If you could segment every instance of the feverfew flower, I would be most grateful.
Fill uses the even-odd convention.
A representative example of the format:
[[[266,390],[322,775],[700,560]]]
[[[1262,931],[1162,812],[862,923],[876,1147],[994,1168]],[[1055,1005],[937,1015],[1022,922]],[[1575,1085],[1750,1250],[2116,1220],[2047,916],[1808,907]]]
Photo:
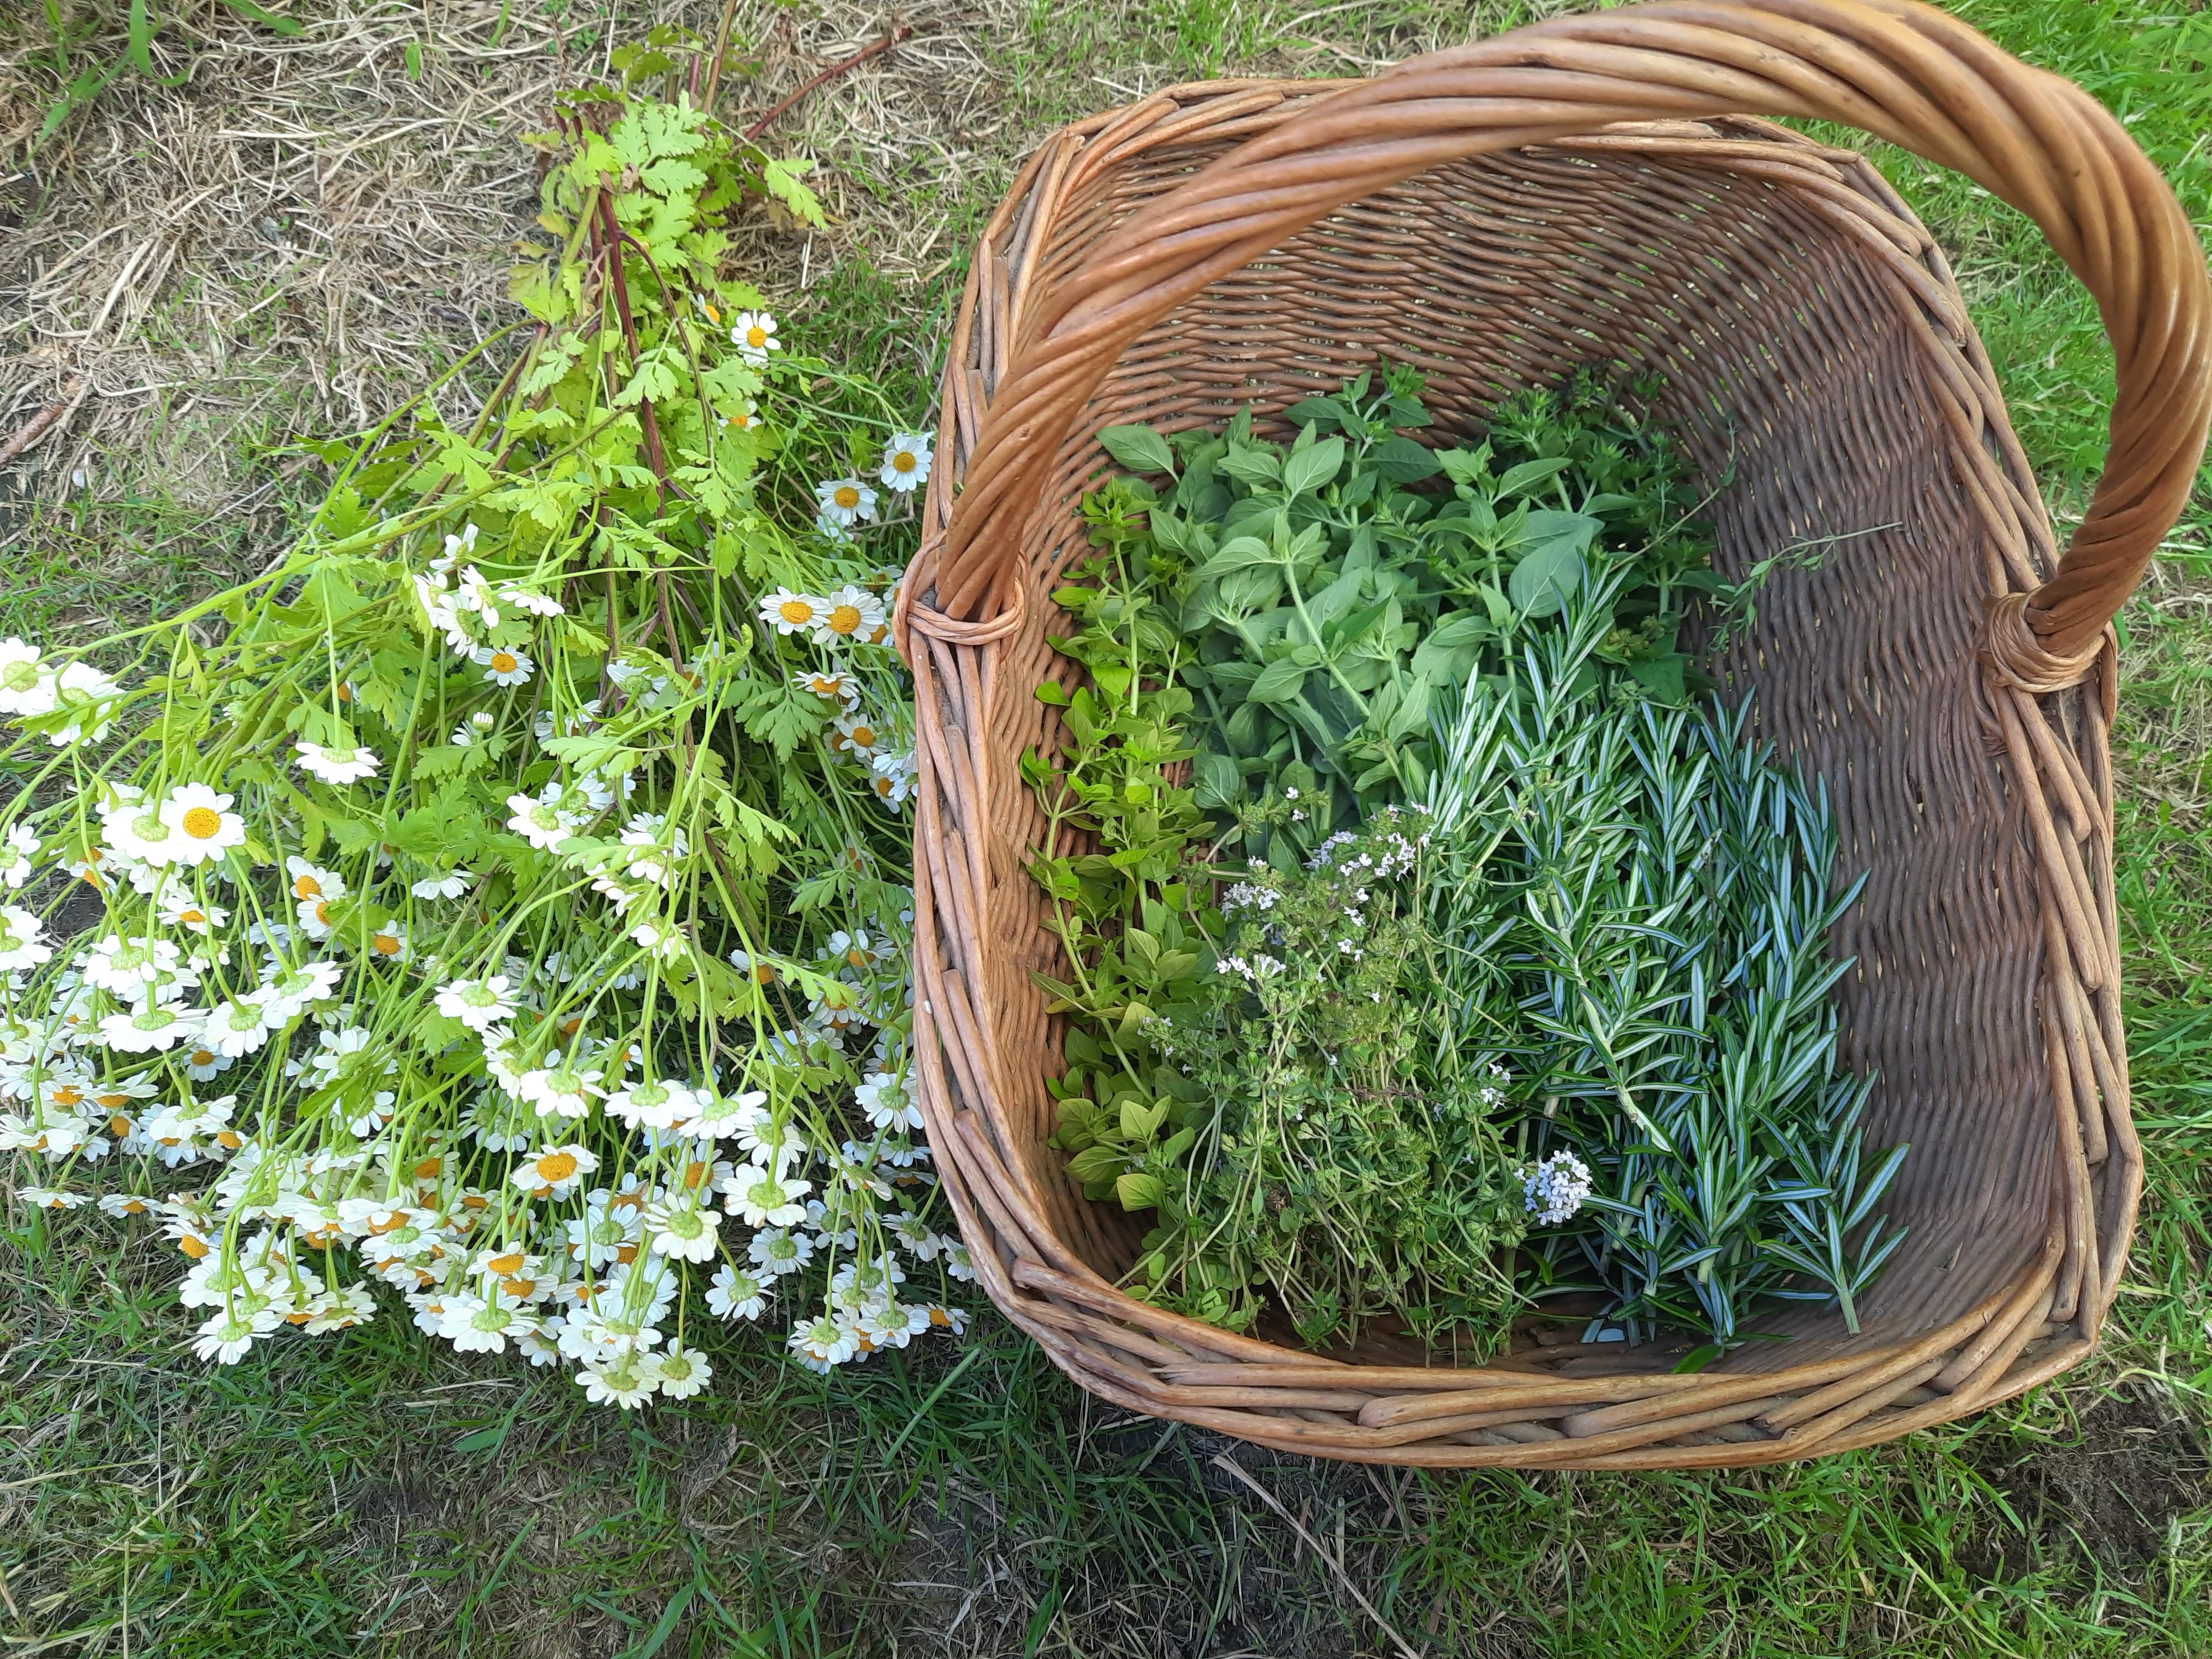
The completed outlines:
[[[884,736],[879,724],[872,718],[856,711],[838,716],[832,723],[832,735],[830,740],[832,750],[851,752],[854,757],[864,762],[872,760]]]
[[[703,1390],[714,1375],[711,1364],[702,1353],[672,1343],[668,1347],[645,1357],[641,1365],[657,1380],[661,1395],[672,1399],[688,1399]]]
[[[1574,1217],[1592,1192],[1592,1177],[1589,1167],[1572,1153],[1562,1150],[1522,1170],[1527,1208],[1539,1226],[1558,1225]]]
[[[901,493],[911,492],[927,482],[933,464],[933,439],[926,434],[894,433],[887,443],[878,475],[882,485]]]
[[[50,695],[42,692],[41,649],[14,635],[0,642],[0,714],[16,715],[42,714],[52,707]]]
[[[528,683],[534,673],[534,664],[527,654],[517,650],[497,647],[483,647],[471,653],[473,660],[485,670],[484,680],[506,687],[519,686]]]
[[[224,852],[244,843],[246,833],[243,817],[231,810],[235,797],[197,783],[185,785],[173,793],[161,810],[161,821],[169,828],[174,845],[170,856],[179,864],[193,866],[220,858]]]
[[[726,1208],[752,1227],[790,1227],[804,1218],[807,1212],[802,1200],[813,1189],[810,1182],[779,1176],[754,1165],[740,1170],[726,1191]]]
[[[202,1020],[197,1012],[168,1005],[146,1004],[133,1010],[110,1014],[100,1020],[98,1029],[100,1037],[111,1048],[122,1053],[163,1052],[199,1036]]]
[[[869,637],[886,621],[881,599],[856,586],[846,585],[826,596],[826,607],[817,637],[820,644],[833,646]]]
[[[720,1213],[691,1202],[672,1200],[647,1206],[642,1221],[650,1247],[659,1253],[679,1260],[693,1261],[708,1261],[716,1254]]]
[[[36,967],[52,957],[52,948],[42,943],[43,924],[36,915],[18,906],[0,907],[0,972],[27,970]]]
[[[765,367],[771,353],[781,349],[782,343],[777,338],[778,324],[773,315],[766,312],[748,311],[738,313],[734,321],[731,337],[744,362],[755,368]]]
[[[507,798],[511,814],[506,827],[527,839],[532,847],[540,850],[552,850],[573,834],[573,820],[544,798],[518,793]]]
[[[579,1143],[568,1143],[547,1148],[515,1167],[509,1177],[514,1185],[526,1193],[558,1198],[568,1196],[583,1177],[599,1167],[597,1157]]]
[[[757,1321],[762,1316],[774,1291],[757,1275],[743,1272],[726,1262],[717,1269],[706,1296],[709,1311],[725,1320]]]
[[[876,491],[855,478],[847,477],[823,481],[816,486],[818,507],[818,522],[841,530],[874,517],[878,498]]]
[[[921,1119],[918,1106],[907,1093],[902,1079],[895,1073],[879,1072],[870,1074],[855,1090],[856,1099],[873,1127],[886,1131],[910,1131],[921,1127]]]
[[[34,872],[40,839],[28,825],[20,823],[9,827],[4,840],[0,840],[0,878],[9,890],[21,890]]]
[[[375,775],[381,766],[379,758],[367,748],[331,746],[302,741],[295,744],[300,769],[323,781],[336,786],[346,786]]]
[[[458,867],[414,882],[408,890],[416,897],[428,900],[459,898],[471,890],[475,878],[470,870]]]
[[[439,989],[434,1002],[439,1014],[459,1020],[474,1031],[483,1032],[511,1018],[517,1004],[516,994],[505,975],[494,975],[484,979],[456,981]]]
[[[759,613],[763,623],[775,628],[782,635],[814,633],[827,606],[823,599],[781,587],[763,600]]]
[[[887,805],[895,808],[902,805],[912,794],[916,775],[915,757],[911,752],[902,754],[878,753],[872,757],[870,784],[875,793]]]

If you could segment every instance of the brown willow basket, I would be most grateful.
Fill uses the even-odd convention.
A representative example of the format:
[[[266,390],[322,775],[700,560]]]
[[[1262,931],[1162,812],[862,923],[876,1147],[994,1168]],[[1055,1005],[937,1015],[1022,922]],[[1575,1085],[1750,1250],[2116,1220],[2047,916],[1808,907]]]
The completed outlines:
[[[1289,1449],[1375,1462],[1639,1469],[1763,1463],[1870,1443],[1988,1405],[2074,1364],[2090,1351],[2123,1266],[2142,1177],[2128,1098],[2112,861],[2114,616],[2191,490],[2207,426],[2211,289],[2191,226],[2148,160],[2094,100],[1912,0],[1681,0],[1546,22],[1352,83],[1237,82],[1180,87],[1061,131],[1034,157],[977,248],[945,378],[941,461],[899,622],[918,699],[917,1040],[921,1102],[945,1184],[991,1297],[1086,1388],[1118,1405]],[[1727,685],[1753,690],[1758,735],[1826,778],[1840,818],[1843,868],[1872,876],[1834,944],[1858,962],[1840,988],[1848,1062],[1880,1070],[1869,1144],[1913,1143],[1888,1207],[1911,1236],[1865,1304],[1861,1333],[1812,1312],[1765,1322],[1793,1340],[1748,1346],[1700,1375],[1672,1374],[1669,1352],[1533,1340],[1482,1370],[1408,1364],[1386,1343],[1325,1358],[1146,1308],[1116,1289],[1144,1223],[1084,1199],[1048,1146],[1060,1033],[1031,970],[1059,971],[1028,864],[1043,827],[1016,763],[1062,735],[1034,687],[1076,671],[1048,648],[1055,577],[1083,544],[1076,504],[1109,464],[1093,435],[1109,422],[1202,425],[1331,389],[1381,353],[1425,369],[1441,436],[1456,436],[1510,392],[1601,356],[1662,369],[1674,424],[1719,495],[1719,563],[1731,574],[1795,544],[1839,538],[1818,568],[1791,568],[1765,590],[1755,629],[1714,665]],[[1943,253],[1871,165],[1742,112],[1844,121],[1964,173],[2030,216],[2098,301],[2118,363],[2103,483],[2063,557]]]

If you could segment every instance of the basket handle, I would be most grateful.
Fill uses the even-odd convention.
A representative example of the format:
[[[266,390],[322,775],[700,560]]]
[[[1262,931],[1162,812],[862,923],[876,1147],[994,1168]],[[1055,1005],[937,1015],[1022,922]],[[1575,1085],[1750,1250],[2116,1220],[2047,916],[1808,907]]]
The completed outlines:
[[[1849,124],[1969,177],[2031,217],[2095,298],[2117,360],[2117,387],[2106,467],[2086,515],[2051,580],[1993,610],[1989,645],[1998,665],[2035,690],[2075,683],[2096,655],[2106,626],[2136,586],[2191,491],[2212,414],[2212,286],[2195,233],[2169,187],[2118,120],[2071,82],[2021,63],[1964,23],[1918,0],[1667,0],[1547,22],[1420,58],[1311,105],[1215,161],[1123,222],[1072,275],[1033,301],[954,504],[936,570],[937,610],[973,623],[1011,605],[1027,520],[1061,443],[1125,346],[1181,302],[1344,204],[1445,162],[1585,134],[1617,121],[1743,113],[1815,118]]]

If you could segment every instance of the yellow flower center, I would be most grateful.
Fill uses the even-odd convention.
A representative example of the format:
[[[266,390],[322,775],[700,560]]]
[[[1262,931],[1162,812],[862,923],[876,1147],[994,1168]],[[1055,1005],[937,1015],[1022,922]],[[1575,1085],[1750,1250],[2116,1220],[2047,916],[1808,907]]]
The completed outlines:
[[[356,699],[355,690],[350,683],[341,683],[337,689],[337,696],[341,702],[353,702]]]
[[[775,982],[775,975],[773,966],[767,963],[762,963],[753,967],[753,975],[758,984],[767,986]]]
[[[872,747],[876,740],[876,735],[872,728],[862,723],[852,728],[850,737],[853,743],[859,746]]]
[[[539,1176],[549,1182],[558,1182],[566,1180],[576,1173],[579,1166],[577,1158],[571,1153],[561,1152],[544,1156],[537,1161],[536,1168]]]
[[[52,1099],[57,1105],[72,1108],[81,1103],[86,1098],[83,1091],[73,1085],[65,1084],[58,1087],[52,1091]]]
[[[378,955],[391,956],[398,954],[401,948],[401,941],[396,935],[387,933],[380,933],[374,936],[371,947]]]
[[[515,672],[518,666],[518,660],[512,653],[503,651],[495,651],[492,655],[490,665],[495,672],[505,674]]]
[[[872,780],[872,786],[879,796],[887,798],[892,792],[894,787],[892,780],[885,776],[878,775]]]
[[[188,908],[179,912],[179,924],[189,926],[204,923],[207,919],[204,913],[196,908]]]
[[[303,900],[320,896],[324,890],[319,879],[312,875],[302,874],[296,878],[293,884],[293,890],[296,896]]]
[[[696,1189],[702,1185],[711,1173],[712,1166],[708,1164],[694,1161],[687,1164],[682,1184],[688,1189]]]
[[[912,452],[901,450],[891,456],[890,464],[895,471],[902,474],[915,471],[919,465],[918,459]]]
[[[827,623],[831,630],[842,635],[848,636],[856,631],[863,619],[859,608],[849,604],[836,606],[831,612]]]
[[[442,1172],[442,1160],[435,1156],[422,1159],[414,1167],[414,1174],[419,1180],[431,1180],[435,1178]]]
[[[132,1121],[128,1116],[117,1112],[109,1118],[107,1126],[112,1134],[122,1138],[131,1133],[133,1127]]]
[[[178,1241],[180,1253],[193,1260],[204,1259],[210,1252],[210,1248],[204,1241],[187,1234]]]
[[[765,347],[769,337],[767,331],[757,323],[748,329],[746,337],[748,345],[757,349]]]
[[[329,907],[327,900],[316,903],[313,908],[313,913],[318,923],[324,926],[330,926]]]
[[[850,510],[857,508],[860,501],[860,494],[857,487],[850,484],[839,485],[834,493],[833,499],[836,506],[842,509]]]
[[[189,1058],[188,1064],[194,1066],[204,1067],[213,1065],[219,1057],[211,1051],[203,1048],[194,1051]]]
[[[793,599],[783,601],[778,609],[783,620],[794,625],[803,625],[811,622],[814,614],[813,605],[805,600]]]
[[[187,835],[196,839],[209,840],[216,836],[222,830],[222,815],[214,809],[204,806],[196,806],[188,810],[183,816],[181,826]]]
[[[120,1206],[125,1213],[133,1214],[145,1213],[148,1207],[143,1201],[136,1198],[126,1198]]]
[[[506,1253],[490,1259],[485,1265],[489,1271],[502,1276],[511,1275],[520,1271],[526,1259],[520,1251]]]

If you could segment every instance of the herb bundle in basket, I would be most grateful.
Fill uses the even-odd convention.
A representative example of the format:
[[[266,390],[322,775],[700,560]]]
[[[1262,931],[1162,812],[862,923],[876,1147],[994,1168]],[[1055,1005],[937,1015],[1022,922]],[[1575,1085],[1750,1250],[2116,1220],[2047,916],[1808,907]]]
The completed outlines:
[[[1288,444],[1257,438],[1249,412],[1219,432],[1110,428],[1101,440],[1126,470],[1085,501],[1094,553],[1057,597],[1079,625],[1058,647],[1086,665],[1089,686],[1037,688],[1064,709],[1071,741],[1054,765],[1033,754],[1025,769],[1054,829],[1081,831],[1096,850],[1037,858],[1066,967],[1049,985],[1070,1024],[1055,1142],[1087,1193],[1153,1217],[1127,1285],[1139,1297],[1237,1331],[1276,1308],[1305,1345],[1342,1343],[1373,1321],[1482,1358],[1531,1304],[1576,1306],[1595,1337],[1697,1332],[1708,1358],[1757,1335],[1759,1310],[1788,1299],[1832,1305],[1856,1328],[1855,1302],[1904,1237],[1879,1212],[1907,1148],[1869,1155],[1860,1125],[1870,1082],[1839,1063],[1828,928],[1857,893],[1836,883],[1834,831],[1821,789],[1774,767],[1695,668],[1686,634],[1743,611],[1756,584],[1719,581],[1680,453],[1649,414],[1658,387],[1591,373],[1510,401],[1475,447],[1426,447],[1419,376],[1392,368],[1281,411]]]

